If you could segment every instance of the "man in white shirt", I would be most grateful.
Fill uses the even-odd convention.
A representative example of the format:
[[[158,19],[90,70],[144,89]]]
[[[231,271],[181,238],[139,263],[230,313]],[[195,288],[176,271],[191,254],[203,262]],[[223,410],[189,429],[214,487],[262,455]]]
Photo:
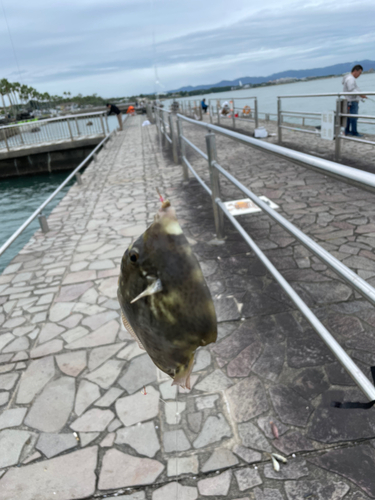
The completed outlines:
[[[357,85],[356,80],[362,73],[363,69],[362,65],[356,65],[352,68],[351,73],[344,76],[342,81],[343,85],[343,92],[361,92]],[[359,100],[367,98],[367,96],[363,95],[355,95],[347,94],[346,98],[348,102],[348,114],[352,114],[354,115],[358,114]],[[362,137],[362,134],[357,133],[357,118],[347,118],[347,123],[345,131],[345,135],[350,135],[358,137]]]

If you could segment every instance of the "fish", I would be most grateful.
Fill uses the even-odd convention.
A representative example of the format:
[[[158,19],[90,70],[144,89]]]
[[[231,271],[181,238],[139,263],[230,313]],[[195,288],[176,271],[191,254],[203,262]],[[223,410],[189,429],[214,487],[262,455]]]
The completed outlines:
[[[200,266],[178,222],[175,210],[168,201],[161,198],[162,204],[155,216],[153,222],[138,239],[129,246],[122,257],[118,282],[118,300],[121,307],[123,324],[137,342],[140,348],[145,350],[157,367],[173,379],[172,385],[178,385],[187,389],[191,388],[190,376],[193,368],[195,352],[198,348],[215,342],[217,338],[217,318],[211,295]]]

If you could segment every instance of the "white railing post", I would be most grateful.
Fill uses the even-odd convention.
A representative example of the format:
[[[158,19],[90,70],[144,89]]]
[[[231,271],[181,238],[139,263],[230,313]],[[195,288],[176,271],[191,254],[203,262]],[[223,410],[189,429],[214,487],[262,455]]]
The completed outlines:
[[[281,144],[282,142],[282,132],[281,125],[282,121],[281,108],[281,101],[280,97],[278,97],[277,104],[277,117],[278,135],[278,144]]]
[[[68,117],[67,120],[66,119],[68,127],[71,140],[74,141],[73,135],[72,132],[70,123]]]
[[[75,121],[78,137],[80,134],[79,126],[78,122],[77,117],[75,117]]]
[[[341,137],[340,139],[341,133],[341,102],[342,102],[340,98],[339,97],[336,101],[335,126],[335,161],[338,162],[340,157],[341,141]]]
[[[106,135],[104,123],[103,117],[101,114],[100,119],[101,125],[103,134]]]
[[[4,141],[6,146],[6,148],[8,152],[10,151],[6,135],[6,130],[3,129],[2,133],[3,132]]]

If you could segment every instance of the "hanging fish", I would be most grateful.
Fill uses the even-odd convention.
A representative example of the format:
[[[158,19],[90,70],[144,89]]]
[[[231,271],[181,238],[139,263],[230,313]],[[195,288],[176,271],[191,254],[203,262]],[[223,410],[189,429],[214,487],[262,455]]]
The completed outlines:
[[[118,285],[118,299],[121,307],[124,326],[138,343],[139,347],[146,350],[155,365],[173,379],[173,384],[190,389],[190,376],[194,362],[194,354],[197,348],[215,342],[217,337],[217,323],[215,310],[210,293],[199,264],[177,220],[175,211],[171,206],[169,201],[161,198],[162,206],[155,216],[153,224],[126,250],[121,262],[121,267]]]

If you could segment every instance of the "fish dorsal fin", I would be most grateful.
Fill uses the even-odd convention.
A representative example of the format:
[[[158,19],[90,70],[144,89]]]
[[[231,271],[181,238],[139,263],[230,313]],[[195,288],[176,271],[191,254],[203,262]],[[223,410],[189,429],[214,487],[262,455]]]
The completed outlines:
[[[122,317],[122,320],[123,324],[126,329],[137,343],[140,349],[145,350],[141,342],[129,323],[123,312],[121,313]]]

